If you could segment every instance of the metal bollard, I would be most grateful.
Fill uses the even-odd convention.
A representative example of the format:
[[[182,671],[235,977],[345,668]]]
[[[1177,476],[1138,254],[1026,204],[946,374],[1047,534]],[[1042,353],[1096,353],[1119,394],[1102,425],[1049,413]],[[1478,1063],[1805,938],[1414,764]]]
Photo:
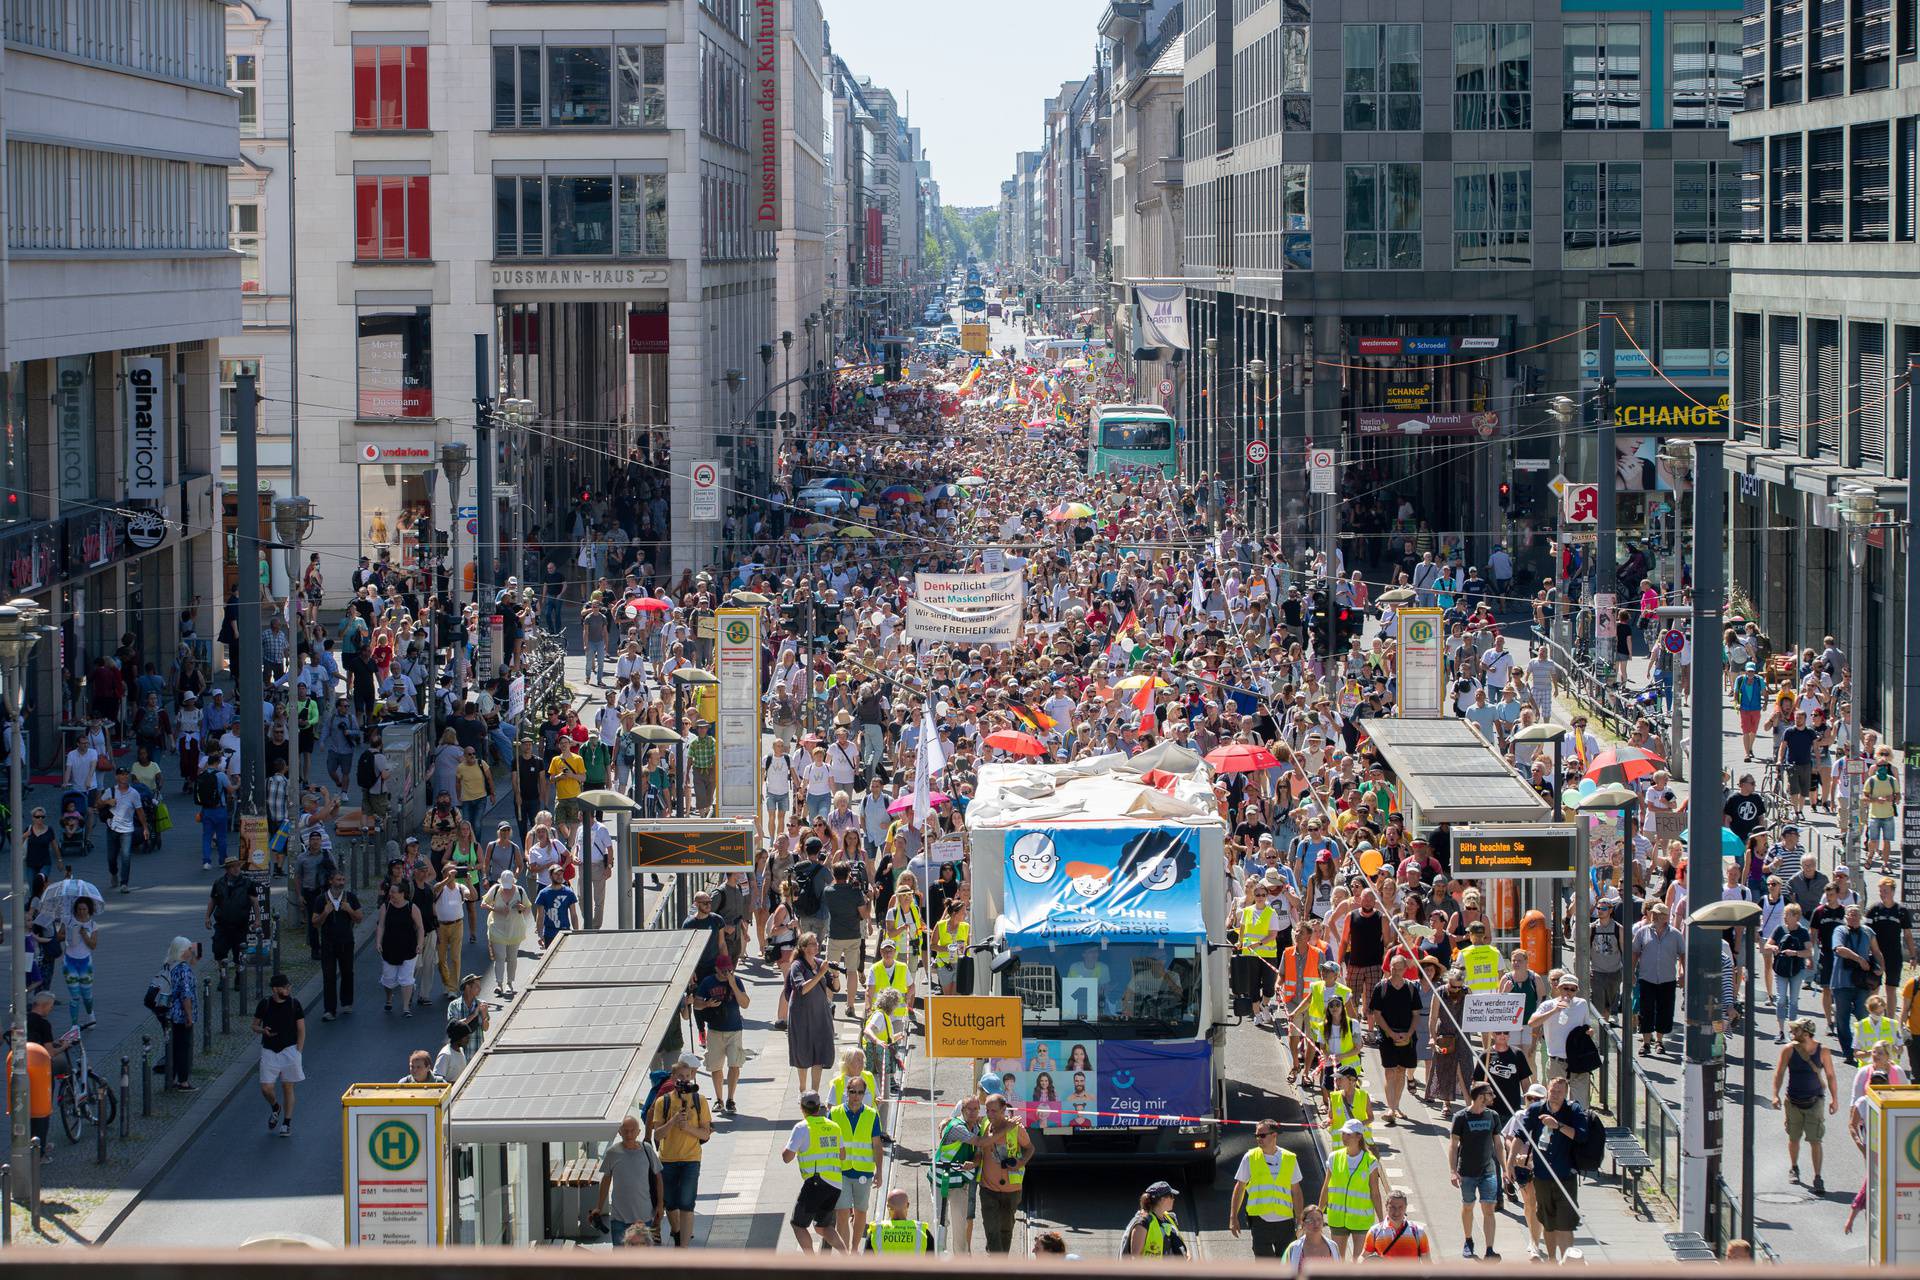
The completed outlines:
[[[10,1164],[0,1164],[0,1207],[4,1207],[5,1211],[4,1217],[0,1217],[0,1246],[10,1245],[12,1241],[11,1217],[12,1211],[12,1169]]]
[[[201,1052],[210,1053],[212,1046],[212,1020],[209,1014],[209,1006],[211,1002],[212,979],[203,977],[202,982],[201,997],[198,1010],[198,1019],[201,1030]]]
[[[141,1114],[144,1119],[152,1116],[152,1092],[151,1083],[153,1075],[152,1052],[152,1042],[150,1037],[143,1035],[141,1041],[140,1074],[142,1087],[141,1092]]]
[[[119,1137],[123,1142],[128,1139],[130,1130],[130,1060],[127,1054],[121,1056],[118,1107]]]
[[[230,1033],[232,988],[237,975],[228,964],[222,963],[219,970],[220,980],[220,1032],[223,1036]]]
[[[44,1152],[42,1139],[35,1138],[30,1140],[30,1183],[29,1187],[31,1222],[32,1230],[38,1235],[41,1228],[41,1187],[42,1159]]]
[[[103,1165],[107,1162],[107,1128],[104,1118],[108,1092],[106,1085],[102,1083],[96,1087],[93,1100],[94,1106],[95,1149],[96,1163]]]

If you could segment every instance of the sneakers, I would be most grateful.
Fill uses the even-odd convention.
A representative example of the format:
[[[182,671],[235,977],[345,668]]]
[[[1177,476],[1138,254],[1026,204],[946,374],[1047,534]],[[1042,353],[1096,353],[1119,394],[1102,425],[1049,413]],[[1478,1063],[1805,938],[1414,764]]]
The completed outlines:
[[[1462,1258],[1471,1260],[1476,1258],[1476,1250],[1473,1238],[1469,1237],[1465,1239],[1462,1249]]]
[[[279,1126],[278,1131],[278,1135],[283,1138],[290,1138],[291,1134],[291,1125],[290,1120],[283,1120]]]
[[[1501,1256],[1496,1250],[1489,1246],[1484,1255],[1485,1260],[1491,1262],[1496,1262],[1500,1260]]]
[[[724,1112],[729,1115],[735,1115],[738,1113],[737,1102],[733,1099],[727,1099],[723,1105]]]
[[[1814,1195],[1819,1196],[1826,1194],[1826,1188],[1823,1177],[1816,1174],[1812,1181],[1810,1189]]]
[[[1801,1172],[1797,1164],[1791,1164],[1789,1172],[1789,1183],[1798,1185],[1801,1181]]]
[[[273,1132],[281,1126],[281,1114],[277,1106],[270,1109],[266,1127],[269,1133]]]
[[[331,1022],[336,1020],[336,1013],[330,1011],[323,1013],[321,1021]]]

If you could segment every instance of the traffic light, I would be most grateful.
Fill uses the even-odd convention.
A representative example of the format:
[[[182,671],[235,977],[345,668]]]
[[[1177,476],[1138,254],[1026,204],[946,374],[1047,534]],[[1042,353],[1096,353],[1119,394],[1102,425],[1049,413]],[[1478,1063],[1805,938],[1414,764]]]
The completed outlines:
[[[1510,482],[1503,481],[1498,484],[1498,505],[1502,511],[1510,510],[1512,498],[1512,486]]]
[[[885,362],[884,379],[888,382],[897,382],[902,380],[901,349],[901,344],[894,342],[888,342],[885,347]]]

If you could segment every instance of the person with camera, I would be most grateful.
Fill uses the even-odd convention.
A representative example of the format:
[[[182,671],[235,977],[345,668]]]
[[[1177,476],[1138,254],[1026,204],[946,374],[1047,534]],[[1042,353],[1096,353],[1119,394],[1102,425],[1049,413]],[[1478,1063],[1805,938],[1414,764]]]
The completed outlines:
[[[832,1015],[832,999],[840,984],[835,968],[822,959],[820,938],[816,933],[805,932],[800,939],[797,955],[787,970],[786,984],[790,993],[787,1033],[790,1065],[797,1071],[801,1089],[819,1089],[823,1072],[836,1061]]]
[[[656,1244],[663,1207],[662,1161],[655,1147],[643,1135],[639,1120],[630,1114],[622,1119],[617,1138],[601,1153],[601,1177],[598,1201],[588,1217],[596,1229],[608,1229],[614,1247]]]
[[[660,1201],[678,1248],[690,1246],[703,1146],[713,1135],[712,1120],[705,1099],[700,1095],[697,1074],[702,1062],[691,1053],[683,1053],[675,1062],[671,1078],[656,1095],[648,1113],[648,1128],[657,1145],[662,1186]]]
[[[864,949],[863,940],[865,926],[872,914],[865,890],[855,883],[852,864],[842,860],[831,868],[831,883],[822,893],[823,912],[826,920],[827,959],[847,974],[848,985],[847,1017],[856,1019],[861,1001],[861,978]],[[867,998],[870,1004],[872,992],[869,988]]]

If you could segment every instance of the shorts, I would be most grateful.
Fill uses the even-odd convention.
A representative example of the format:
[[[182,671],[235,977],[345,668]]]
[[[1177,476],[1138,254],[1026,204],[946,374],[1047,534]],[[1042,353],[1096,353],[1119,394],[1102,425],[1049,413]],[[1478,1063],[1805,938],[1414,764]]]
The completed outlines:
[[[768,815],[790,812],[792,801],[791,793],[774,794],[770,793],[763,798]]]
[[[1743,710],[1739,710],[1739,718],[1740,732],[1744,735],[1755,735],[1759,731],[1762,714],[1760,710]]]
[[[239,961],[249,933],[245,925],[237,928],[216,927],[212,934],[210,951],[216,963],[224,963],[229,960]]]
[[[1497,1169],[1478,1177],[1471,1178],[1463,1176],[1459,1187],[1462,1205],[1478,1203],[1498,1205],[1500,1201],[1501,1180]]]
[[[1382,1068],[1391,1069],[1395,1068],[1412,1069],[1417,1068],[1418,1058],[1418,1048],[1416,1042],[1411,1039],[1405,1044],[1397,1044],[1383,1035],[1379,1045],[1379,1051]]]
[[[663,1161],[661,1167],[662,1197],[662,1208],[667,1211],[692,1212],[695,1207],[701,1163],[697,1161]]]
[[[844,965],[849,979],[856,983],[861,973],[862,938],[857,937],[846,939],[829,939],[826,944],[826,958],[829,963],[835,963]]]
[[[737,1070],[744,1066],[745,1058],[740,1030],[716,1030],[708,1028],[705,1064],[706,1070],[716,1074],[730,1067]]]
[[[1579,1215],[1573,1179],[1569,1179],[1565,1188],[1552,1177],[1543,1176],[1534,1180],[1534,1200],[1535,1216],[1543,1232],[1572,1233],[1578,1227]]]
[[[1805,1105],[1788,1098],[1783,1108],[1786,1134],[1790,1142],[1803,1140],[1812,1143],[1821,1143],[1824,1139],[1826,1124],[1826,1112],[1823,1098],[1817,1098]]]
[[[1892,817],[1870,817],[1867,822],[1866,837],[1869,841],[1877,840],[1891,843],[1896,837],[1896,819]]]
[[[790,1220],[791,1225],[803,1230],[809,1227],[829,1227],[833,1225],[842,1187],[815,1176],[811,1176],[804,1181],[796,1200]]]
[[[870,1177],[858,1178],[848,1175],[843,1171],[839,1196],[837,1202],[837,1209],[850,1210],[857,1213],[867,1213],[870,1207],[874,1180]]]
[[[259,1080],[264,1087],[279,1083],[296,1084],[304,1080],[301,1052],[297,1046],[291,1046],[283,1050],[275,1051],[261,1048],[259,1063]]]
[[[414,985],[414,971],[417,959],[410,959],[396,963],[382,961],[380,980],[380,985],[390,991],[397,987],[409,987]]]
[[[1795,764],[1790,763],[1787,767],[1790,794],[1805,796],[1811,793],[1813,789],[1814,770],[1811,764]]]

